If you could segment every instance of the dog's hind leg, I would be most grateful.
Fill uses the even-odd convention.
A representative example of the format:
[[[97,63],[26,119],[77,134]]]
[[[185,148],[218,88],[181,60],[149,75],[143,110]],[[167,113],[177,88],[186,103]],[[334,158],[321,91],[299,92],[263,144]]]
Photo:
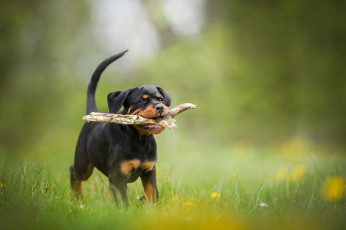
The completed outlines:
[[[74,165],[71,165],[70,170],[70,183],[71,189],[74,194],[77,198],[81,198],[83,197],[82,188],[82,181],[78,179],[77,178],[76,173],[75,175]]]
[[[91,175],[93,171],[94,167],[91,163],[87,153],[86,144],[85,145],[86,141],[86,135],[82,135],[86,132],[81,132],[81,134],[78,140],[77,147],[76,147],[74,164],[70,168],[70,177],[71,189],[76,196],[81,198],[83,197],[82,188],[82,181],[86,181]]]
[[[72,165],[70,168],[70,180],[71,188],[74,194],[79,198],[83,198],[82,187],[82,181],[86,181],[91,175],[93,171],[94,167],[92,164],[88,164],[85,170],[82,170],[82,173],[78,170],[75,169],[75,165]]]

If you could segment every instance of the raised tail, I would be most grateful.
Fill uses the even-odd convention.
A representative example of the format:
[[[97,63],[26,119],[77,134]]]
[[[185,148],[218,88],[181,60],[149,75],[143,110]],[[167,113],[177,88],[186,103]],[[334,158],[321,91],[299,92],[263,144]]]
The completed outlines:
[[[107,66],[124,55],[128,50],[126,50],[118,54],[112,56],[106,59],[101,63],[98,65],[93,74],[89,83],[87,92],[86,107],[86,113],[89,114],[92,112],[96,112],[98,111],[95,100],[95,93],[97,85],[98,82],[102,73],[106,68]]]

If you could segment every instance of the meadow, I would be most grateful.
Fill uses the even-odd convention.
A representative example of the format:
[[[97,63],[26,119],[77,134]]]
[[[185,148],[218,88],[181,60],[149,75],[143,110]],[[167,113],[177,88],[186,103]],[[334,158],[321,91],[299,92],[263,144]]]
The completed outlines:
[[[0,24],[1,31],[0,58],[0,229],[255,229],[346,229],[346,201],[345,196],[346,162],[345,146],[346,134],[345,103],[346,93],[345,9],[336,1],[243,1],[237,0],[153,1],[100,0],[96,1],[23,1],[3,0]],[[143,206],[137,198],[144,194],[140,180],[128,185],[128,194],[131,205],[128,211],[118,207],[108,193],[108,179],[96,170],[88,181],[83,184],[84,200],[76,200],[70,195],[69,168],[72,163],[78,135],[83,123],[87,85],[97,64],[106,58],[127,49],[128,53],[109,67],[102,76],[96,92],[96,101],[100,111],[108,111],[107,93],[142,85],[162,86],[173,97],[172,107],[187,102],[198,105],[197,109],[179,116],[176,130],[166,130],[156,137],[158,147],[157,178],[160,201]],[[192,32],[199,20],[201,28]]]
[[[286,141],[275,147],[263,149],[256,148],[246,141],[240,141],[229,146],[219,147],[186,141],[179,145],[179,136],[174,144],[166,137],[175,131],[168,131],[162,137],[158,136],[159,160],[157,166],[160,201],[143,206],[137,198],[144,195],[140,180],[128,185],[128,191],[131,207],[127,210],[116,206],[113,198],[108,195],[108,179],[96,170],[88,181],[83,184],[84,200],[77,200],[71,197],[69,186],[69,166],[72,162],[73,153],[56,154],[54,158],[39,156],[19,160],[11,158],[2,159],[0,178],[1,187],[0,194],[0,229],[115,229],[292,229],[342,229],[345,225],[345,201],[344,194],[346,169],[344,156],[331,152],[326,154],[323,149],[316,149],[304,141],[298,139]]]

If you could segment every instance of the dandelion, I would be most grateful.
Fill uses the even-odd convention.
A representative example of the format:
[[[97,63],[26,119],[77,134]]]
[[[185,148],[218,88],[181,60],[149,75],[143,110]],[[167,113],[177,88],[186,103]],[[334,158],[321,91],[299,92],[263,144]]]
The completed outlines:
[[[219,199],[221,196],[221,194],[217,192],[213,192],[211,195],[212,198]]]
[[[287,172],[286,171],[285,169],[280,169],[276,172],[276,176],[275,177],[277,181],[280,181],[285,179],[286,177]]]
[[[47,192],[49,188],[49,183],[46,183],[44,193],[48,193]]]
[[[0,183],[0,191],[1,191],[5,188],[5,184],[4,183]]]
[[[59,199],[59,196],[55,196],[55,199]]]
[[[266,203],[263,203],[263,202],[258,205],[261,207],[268,207],[270,206]]]
[[[173,196],[171,200],[174,201],[178,201],[179,200],[179,196]]]
[[[184,202],[184,206],[191,206],[195,204],[191,201],[186,201],[188,202]]]
[[[345,181],[342,177],[336,176],[335,177],[327,178],[322,189],[322,192],[324,199],[331,201],[334,201],[339,199],[343,197],[345,186]]]
[[[298,165],[297,165],[290,174],[289,178],[291,181],[295,181],[301,179],[303,176],[306,170],[305,171],[305,166],[302,164]]]

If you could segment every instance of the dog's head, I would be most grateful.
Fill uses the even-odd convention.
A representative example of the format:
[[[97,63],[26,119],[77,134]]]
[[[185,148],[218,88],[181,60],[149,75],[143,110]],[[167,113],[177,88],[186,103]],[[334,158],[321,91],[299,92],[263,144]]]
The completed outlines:
[[[147,118],[154,118],[167,115],[169,107],[171,103],[171,98],[169,94],[160,87],[150,86],[142,86],[140,87],[130,88],[124,91],[117,91],[109,93],[107,97],[108,105],[110,113],[117,113],[123,105],[124,108],[123,113],[124,114],[138,115]],[[135,128],[142,134],[156,134],[160,133],[165,129],[160,126],[156,125],[135,125]]]

